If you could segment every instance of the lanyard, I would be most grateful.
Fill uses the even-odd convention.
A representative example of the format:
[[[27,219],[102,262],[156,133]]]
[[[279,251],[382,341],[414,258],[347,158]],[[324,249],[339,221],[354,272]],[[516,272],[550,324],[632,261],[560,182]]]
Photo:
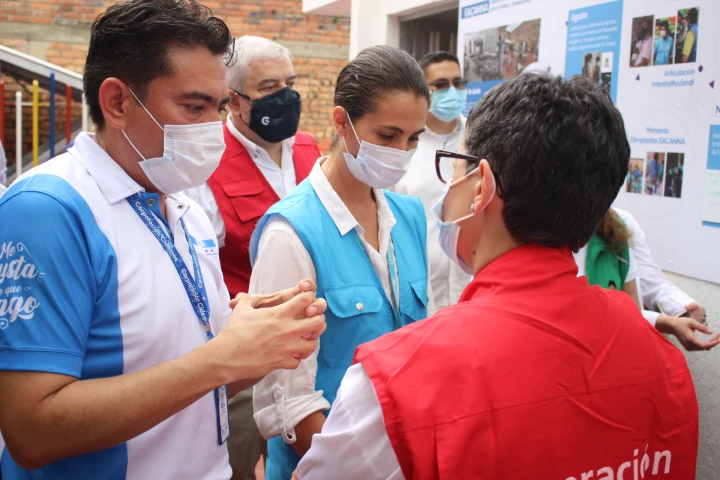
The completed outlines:
[[[394,249],[394,244],[391,236],[387,251],[387,257],[390,280],[393,298],[393,306],[394,328],[399,329],[402,325],[400,318],[400,302],[399,281],[399,277],[396,259]]]
[[[204,328],[208,341],[214,338],[211,328],[210,319],[210,313],[203,279],[198,257],[184,222],[181,218],[180,220],[189,247],[189,251],[192,259],[194,274],[194,280],[190,275],[187,267],[176,248],[165,232],[152,212],[147,210],[143,204],[142,196],[138,193],[128,198],[128,201],[138,215],[166,252],[176,269],[181,280],[194,311]]]
[[[390,283],[392,294],[392,298],[390,300],[393,317],[393,329],[398,329],[402,326],[399,309],[400,305],[399,277],[393,241],[391,236],[389,243],[386,257],[388,264],[388,271],[390,279]],[[369,255],[358,233],[357,236],[357,241],[359,246],[371,264],[372,265]]]
[[[183,219],[179,219],[187,241],[193,265],[194,279],[190,276],[187,267],[173,243],[152,212],[147,210],[144,205],[142,196],[138,193],[127,198],[128,202],[163,248],[172,262],[182,282],[189,300],[197,317],[203,326],[208,342],[214,338],[210,321],[210,311],[201,269],[196,251]],[[229,429],[227,393],[227,387],[224,385],[214,390],[215,403],[217,416],[218,442],[221,446],[229,436]]]

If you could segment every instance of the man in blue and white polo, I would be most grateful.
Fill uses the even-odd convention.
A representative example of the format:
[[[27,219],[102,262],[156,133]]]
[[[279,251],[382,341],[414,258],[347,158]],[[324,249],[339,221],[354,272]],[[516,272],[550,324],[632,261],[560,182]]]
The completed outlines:
[[[324,330],[324,301],[316,299],[312,282],[303,282],[294,289],[266,297],[240,296],[232,302],[223,281],[214,229],[202,209],[178,192],[204,183],[215,169],[225,148],[219,111],[227,100],[224,58],[233,44],[227,26],[191,0],[135,0],[112,5],[93,25],[84,79],[85,95],[98,134],[81,134],[68,152],[20,177],[0,199],[0,426],[7,445],[0,462],[3,479],[228,479],[231,475],[225,443],[228,433],[227,396],[246,388],[275,368],[294,368],[317,348],[317,336]]]

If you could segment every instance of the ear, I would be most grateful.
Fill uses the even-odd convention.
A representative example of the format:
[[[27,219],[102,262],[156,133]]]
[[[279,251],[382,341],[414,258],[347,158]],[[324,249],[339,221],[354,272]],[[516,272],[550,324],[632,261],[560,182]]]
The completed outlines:
[[[241,107],[242,97],[236,93],[233,89],[228,88],[229,101],[227,105],[228,110],[235,116],[240,115]]]
[[[130,103],[135,101],[126,84],[119,79],[111,77],[104,80],[100,87],[98,96],[100,108],[101,108],[105,122],[112,127],[119,130],[125,130],[127,127],[127,117]]]
[[[337,133],[340,138],[345,137],[348,133],[350,127],[346,110],[342,106],[337,106],[333,109],[332,116],[334,125]]]
[[[485,210],[495,197],[496,189],[497,187],[495,178],[488,161],[484,159],[479,163],[478,172],[481,178],[480,178],[475,185],[475,194],[474,213],[477,214]]]

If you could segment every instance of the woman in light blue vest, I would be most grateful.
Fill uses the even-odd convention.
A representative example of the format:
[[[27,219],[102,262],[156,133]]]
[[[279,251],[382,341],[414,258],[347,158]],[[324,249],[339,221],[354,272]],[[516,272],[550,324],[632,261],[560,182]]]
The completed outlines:
[[[318,351],[293,371],[276,371],[257,384],[254,390],[255,419],[263,435],[268,439],[267,480],[288,480],[309,446],[313,434],[320,432],[344,374],[351,363],[357,346],[427,316],[428,301],[425,213],[419,199],[384,191],[399,181],[406,172],[420,134],[424,129],[429,103],[429,90],[421,70],[410,55],[394,47],[378,46],[364,50],[340,72],[335,89],[335,106],[332,117],[336,134],[329,155],[320,159],[307,179],[261,218],[251,239],[250,248],[253,271],[250,284],[250,293],[275,292],[280,285],[293,285],[307,277],[317,282],[317,295],[328,300],[327,329],[321,339]]]

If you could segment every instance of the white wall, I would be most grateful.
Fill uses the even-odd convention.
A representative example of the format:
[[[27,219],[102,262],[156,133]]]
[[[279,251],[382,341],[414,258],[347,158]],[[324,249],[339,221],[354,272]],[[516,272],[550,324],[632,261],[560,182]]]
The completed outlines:
[[[453,8],[457,8],[459,4],[458,0],[353,0],[351,12],[351,27],[350,58],[354,58],[362,49],[375,45],[384,44],[399,46],[399,27],[400,19],[410,19],[419,14],[426,15]]]

